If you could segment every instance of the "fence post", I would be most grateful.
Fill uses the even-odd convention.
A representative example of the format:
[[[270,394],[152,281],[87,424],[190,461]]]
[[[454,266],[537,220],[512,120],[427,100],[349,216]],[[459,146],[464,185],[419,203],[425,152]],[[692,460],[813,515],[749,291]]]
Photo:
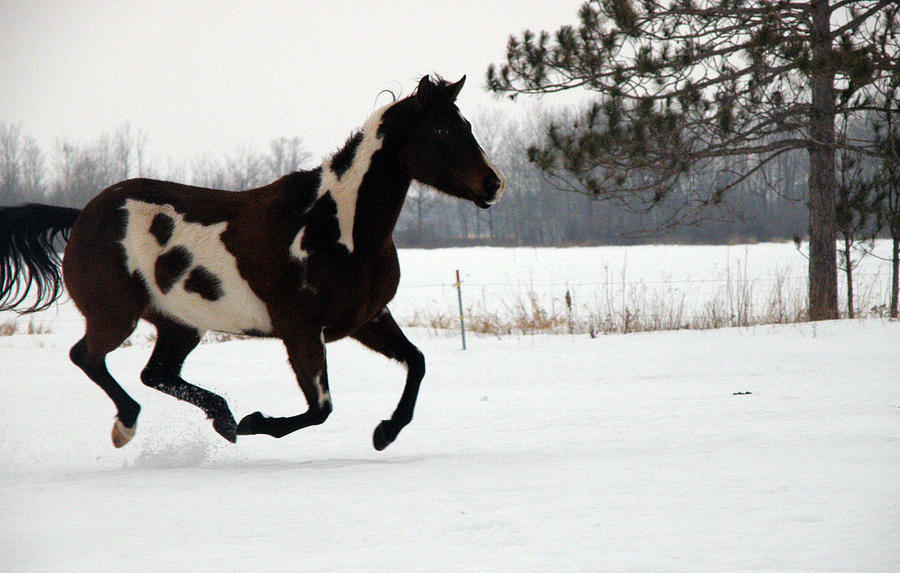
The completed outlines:
[[[462,342],[462,349],[466,350],[465,328],[464,323],[464,315],[462,297],[462,292],[460,274],[458,268],[456,271],[456,285],[458,292],[459,318]]]

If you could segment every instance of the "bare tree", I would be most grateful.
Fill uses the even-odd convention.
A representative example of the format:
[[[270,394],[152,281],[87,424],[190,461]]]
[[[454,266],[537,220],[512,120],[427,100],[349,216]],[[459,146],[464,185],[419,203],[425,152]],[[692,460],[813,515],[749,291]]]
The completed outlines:
[[[5,204],[20,201],[21,167],[21,125],[7,125],[0,122],[0,196]]]
[[[116,175],[118,179],[124,180],[129,178],[130,170],[134,148],[134,142],[131,133],[130,124],[126,123],[114,134],[113,143],[113,154],[116,165]]]
[[[428,226],[428,220],[431,214],[440,203],[437,193],[430,187],[414,182],[409,189],[403,211],[401,225],[403,232],[403,242],[420,246],[434,244],[435,240],[433,229]]]
[[[271,179],[276,179],[284,175],[298,170],[302,168],[311,160],[312,156],[303,146],[301,137],[282,137],[270,141],[270,153],[265,159],[265,166]]]
[[[79,207],[84,205],[101,191],[118,180],[118,168],[113,144],[109,135],[103,135],[93,144],[77,145],[67,141],[58,141],[56,152],[56,171],[51,193],[51,200],[55,203]]]
[[[230,181],[230,185],[233,190],[245,190],[262,184],[264,180],[264,160],[262,156],[252,150],[249,146],[243,145],[238,145],[235,155],[226,159],[226,170]]]
[[[230,181],[225,169],[217,162],[204,155],[193,162],[191,168],[192,176],[191,180],[193,184],[205,187],[219,189],[227,189],[230,185]]]
[[[21,162],[22,186],[23,195],[31,200],[37,201],[43,198],[47,191],[44,187],[45,168],[44,165],[44,155],[33,138],[27,137],[22,152]]]

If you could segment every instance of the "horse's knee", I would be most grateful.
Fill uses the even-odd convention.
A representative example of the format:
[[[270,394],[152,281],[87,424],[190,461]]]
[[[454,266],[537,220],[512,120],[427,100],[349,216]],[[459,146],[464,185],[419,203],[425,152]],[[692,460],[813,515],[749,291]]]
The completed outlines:
[[[160,370],[149,365],[141,371],[140,378],[143,384],[152,388],[156,388],[163,382],[164,378]]]
[[[98,376],[101,376],[106,370],[103,356],[98,357],[90,354],[88,350],[86,339],[82,339],[71,348],[69,354],[70,360],[84,372],[93,380]]]
[[[153,355],[140,374],[140,379],[146,386],[157,389],[162,385],[179,377],[180,373],[180,366],[157,358]]]
[[[143,384],[153,389],[165,391],[163,387],[171,386],[173,381],[178,379],[179,375],[179,370],[159,364],[149,364],[141,371],[140,378]]]
[[[70,360],[77,366],[83,370],[87,364],[86,355],[87,354],[86,347],[86,343],[84,339],[82,339],[71,348],[69,354]]]
[[[417,348],[413,346],[405,359],[408,371],[411,377],[415,377],[421,379],[425,374],[426,367],[424,354]]]
[[[325,400],[322,404],[318,404],[310,408],[309,413],[309,418],[312,425],[319,425],[325,422],[333,410],[330,400]]]

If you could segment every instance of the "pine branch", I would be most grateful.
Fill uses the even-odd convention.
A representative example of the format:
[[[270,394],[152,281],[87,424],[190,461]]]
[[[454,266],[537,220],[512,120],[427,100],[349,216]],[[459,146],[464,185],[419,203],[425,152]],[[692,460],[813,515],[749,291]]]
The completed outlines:
[[[896,0],[879,0],[867,10],[857,15],[843,25],[835,29],[831,33],[831,37],[836,38],[849,31],[855,32],[863,23],[883,9],[889,6],[896,4]],[[831,7],[833,11],[848,5],[858,5],[860,0],[844,0]]]

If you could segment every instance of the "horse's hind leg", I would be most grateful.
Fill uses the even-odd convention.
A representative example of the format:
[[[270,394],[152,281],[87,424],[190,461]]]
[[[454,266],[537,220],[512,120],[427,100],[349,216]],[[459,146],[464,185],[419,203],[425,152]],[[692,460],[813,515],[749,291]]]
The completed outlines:
[[[208,417],[213,420],[213,427],[219,434],[232,443],[236,441],[236,422],[224,398],[214,393],[186,382],[180,375],[182,366],[188,354],[199,344],[201,336],[199,331],[164,318],[153,318],[158,330],[158,335],[155,347],[147,365],[141,373],[141,380],[146,385],[196,406],[205,412]]]
[[[136,423],[140,410],[139,404],[131,398],[109,373],[105,361],[106,354],[118,347],[130,335],[134,327],[119,326],[104,324],[101,328],[88,320],[85,336],[71,348],[70,357],[73,363],[83,370],[88,377],[104,390],[117,407],[117,419],[113,427],[112,434],[113,445],[117,448],[121,448],[133,437]]]
[[[422,352],[408,340],[386,307],[379,315],[357,331],[352,337],[371,349],[406,365],[407,369],[407,379],[401,398],[394,412],[389,420],[383,420],[376,428],[373,435],[373,444],[376,450],[381,451],[394,441],[399,433],[412,419],[420,385],[425,373],[425,361]]]

